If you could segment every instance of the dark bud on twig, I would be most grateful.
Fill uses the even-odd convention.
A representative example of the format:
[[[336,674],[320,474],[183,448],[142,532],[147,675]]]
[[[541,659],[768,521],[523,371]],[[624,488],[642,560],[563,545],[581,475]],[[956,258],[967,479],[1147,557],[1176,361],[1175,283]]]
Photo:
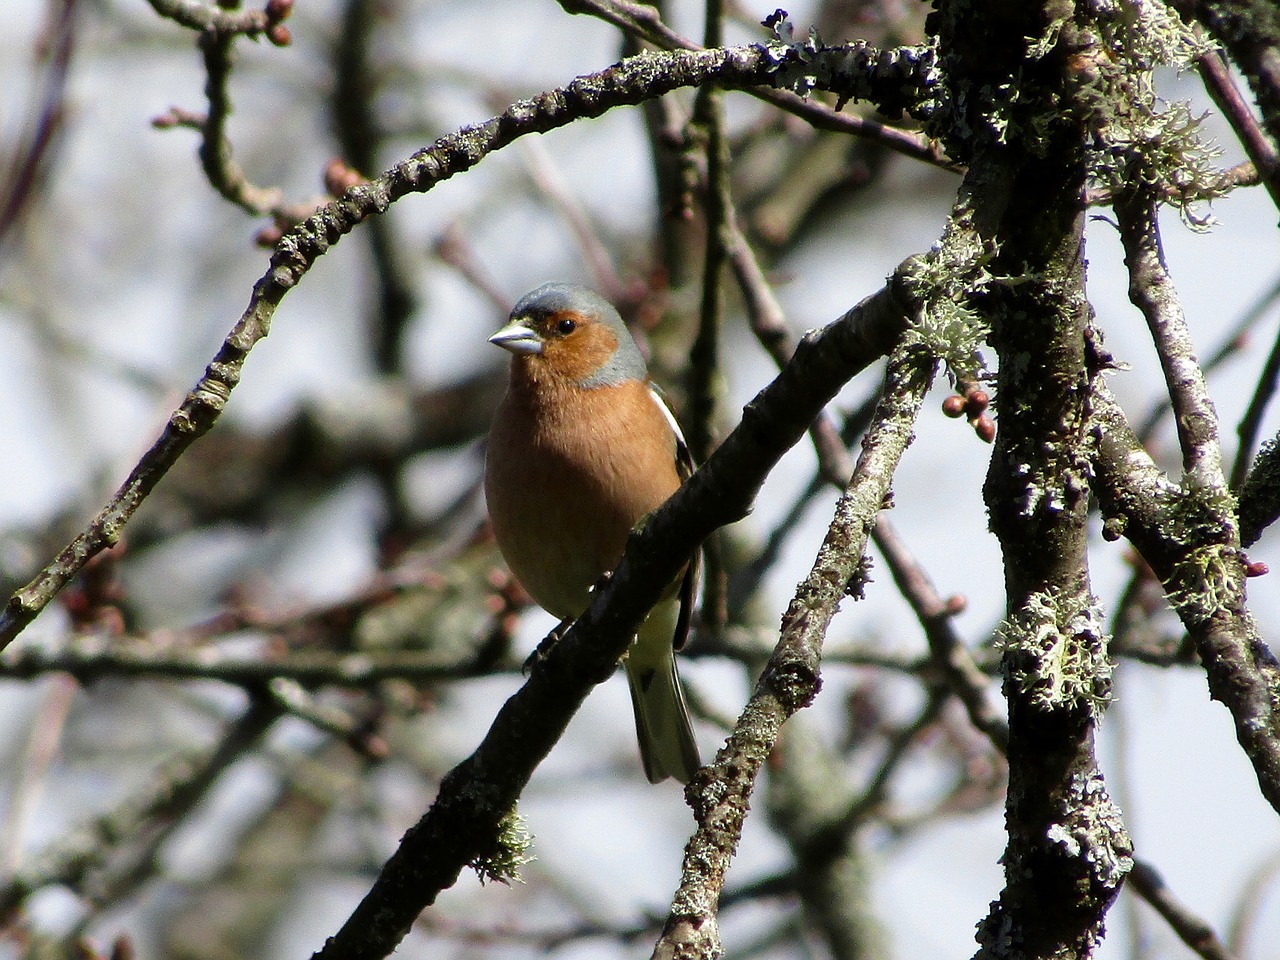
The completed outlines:
[[[150,125],[157,129],[168,129],[178,127],[185,127],[198,130],[202,128],[207,120],[206,116],[177,106],[172,106],[165,112],[153,118]]]

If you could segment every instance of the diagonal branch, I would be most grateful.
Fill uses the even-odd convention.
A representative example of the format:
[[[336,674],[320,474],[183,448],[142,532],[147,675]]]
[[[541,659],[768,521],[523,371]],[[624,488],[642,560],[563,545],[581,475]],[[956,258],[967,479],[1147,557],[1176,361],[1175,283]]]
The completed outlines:
[[[867,541],[888,493],[894,471],[912,436],[912,429],[931,378],[932,358],[907,346],[896,351],[888,366],[882,399],[856,467],[811,570],[784,615],[781,638],[735,728],[712,764],[701,772],[687,791],[699,826],[686,847],[682,881],[654,956],[715,957],[722,953],[715,917],[725,874],[739,841],[756,778],[787,718],[810,703],[818,692],[821,651],[827,628],[842,599],[861,590],[860,573]]]
[[[597,117],[618,106],[634,105],[679,88],[711,83],[734,87],[783,83],[798,54],[786,47],[747,46],[704,51],[641,54],[598,73],[578,78],[566,86],[514,104],[499,116],[444,137],[366,184],[360,183],[289,231],[277,244],[268,270],[256,283],[248,306],[199,380],[111,500],[59,556],[10,598],[0,617],[0,649],[13,640],[97,552],[116,543],[138,507],[182,454],[218,420],[239,378],[249,351],[269,333],[270,323],[280,302],[322,255],[363,220],[379,214],[404,195],[425,192],[523,136],[550,131],[581,119]],[[831,86],[896,101],[915,96],[932,81],[932,54],[904,49],[888,57],[864,45],[832,48]]]
[[[1195,19],[1204,24],[1218,41],[1223,44],[1231,58],[1248,80],[1260,109],[1263,124],[1271,138],[1273,159],[1275,144],[1280,143],[1280,10],[1272,0],[1171,0],[1171,5],[1186,19]],[[1273,165],[1271,169],[1259,168],[1259,175],[1272,182],[1280,173]]]
[[[788,91],[756,88],[744,90],[748,94],[802,119],[816,129],[844,133],[874,142],[889,150],[944,169],[955,170],[957,165],[948,158],[939,145],[923,134],[893,126],[874,119],[844,113],[814,100],[804,98]],[[697,51],[704,48],[665,25],[656,7],[627,0],[558,0],[568,13],[593,15],[660,49]]]
[[[1222,467],[1217,414],[1210,397],[1180,302],[1164,260],[1157,218],[1157,202],[1145,190],[1137,188],[1116,199],[1114,206],[1129,273],[1129,297],[1145,317],[1153,339],[1171,401],[1183,457],[1183,466],[1191,483],[1205,490],[1226,492]]]
[[[497,850],[500,823],[512,810],[526,783],[593,685],[609,678],[639,623],[691,553],[712,531],[745,515],[766,475],[781,456],[803,436],[810,422],[848,379],[892,348],[905,329],[909,297],[898,283],[863,301],[836,322],[806,338],[782,373],[743,411],[742,421],[711,457],[629,541],[626,554],[581,618],[535,665],[527,684],[503,706],[478,749],[444,779],[435,803],[405,837],[360,905],[314,960],[351,960],[384,957],[394,949],[418,915],[464,868]],[[771,673],[770,690],[776,692],[787,676],[781,665]]]
[[[1124,533],[1163,584],[1170,601],[1194,642],[1205,667],[1211,696],[1225,704],[1234,718],[1238,742],[1253,765],[1262,794],[1280,812],[1280,665],[1265,644],[1244,604],[1245,572],[1237,541],[1222,538],[1235,530],[1230,504],[1184,489],[1168,480],[1141,446],[1109,392],[1099,384],[1093,395],[1092,427],[1097,443],[1092,484],[1105,517],[1119,519]]]

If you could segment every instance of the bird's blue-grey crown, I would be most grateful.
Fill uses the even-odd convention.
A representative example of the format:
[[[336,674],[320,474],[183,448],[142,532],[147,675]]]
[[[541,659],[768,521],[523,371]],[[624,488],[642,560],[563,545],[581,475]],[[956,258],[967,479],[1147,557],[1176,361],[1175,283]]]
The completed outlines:
[[[537,287],[519,300],[511,313],[511,319],[515,321],[526,317],[534,319],[565,311],[574,312],[590,316],[604,323],[615,336],[618,346],[608,361],[579,385],[586,387],[607,386],[631,380],[644,381],[648,375],[645,361],[620,315],[610,302],[591,289],[572,283],[553,281]]]

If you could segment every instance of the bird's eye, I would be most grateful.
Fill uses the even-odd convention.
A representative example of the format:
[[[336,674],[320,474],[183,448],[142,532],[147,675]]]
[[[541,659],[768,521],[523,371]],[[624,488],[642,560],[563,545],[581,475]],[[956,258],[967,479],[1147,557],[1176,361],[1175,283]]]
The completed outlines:
[[[555,325],[556,332],[562,336],[566,336],[572,333],[576,329],[577,323],[572,319],[568,318],[564,318],[557,321]]]

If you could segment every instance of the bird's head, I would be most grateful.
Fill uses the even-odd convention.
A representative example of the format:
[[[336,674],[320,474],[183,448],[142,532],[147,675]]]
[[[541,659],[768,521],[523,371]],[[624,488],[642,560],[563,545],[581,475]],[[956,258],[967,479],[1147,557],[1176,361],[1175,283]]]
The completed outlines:
[[[537,380],[547,377],[568,382],[580,387],[608,386],[632,380],[646,380],[646,364],[617,310],[600,295],[586,288],[568,283],[554,282],[542,285],[524,296],[516,305],[507,324],[489,338],[490,342],[513,353],[513,365]]]

